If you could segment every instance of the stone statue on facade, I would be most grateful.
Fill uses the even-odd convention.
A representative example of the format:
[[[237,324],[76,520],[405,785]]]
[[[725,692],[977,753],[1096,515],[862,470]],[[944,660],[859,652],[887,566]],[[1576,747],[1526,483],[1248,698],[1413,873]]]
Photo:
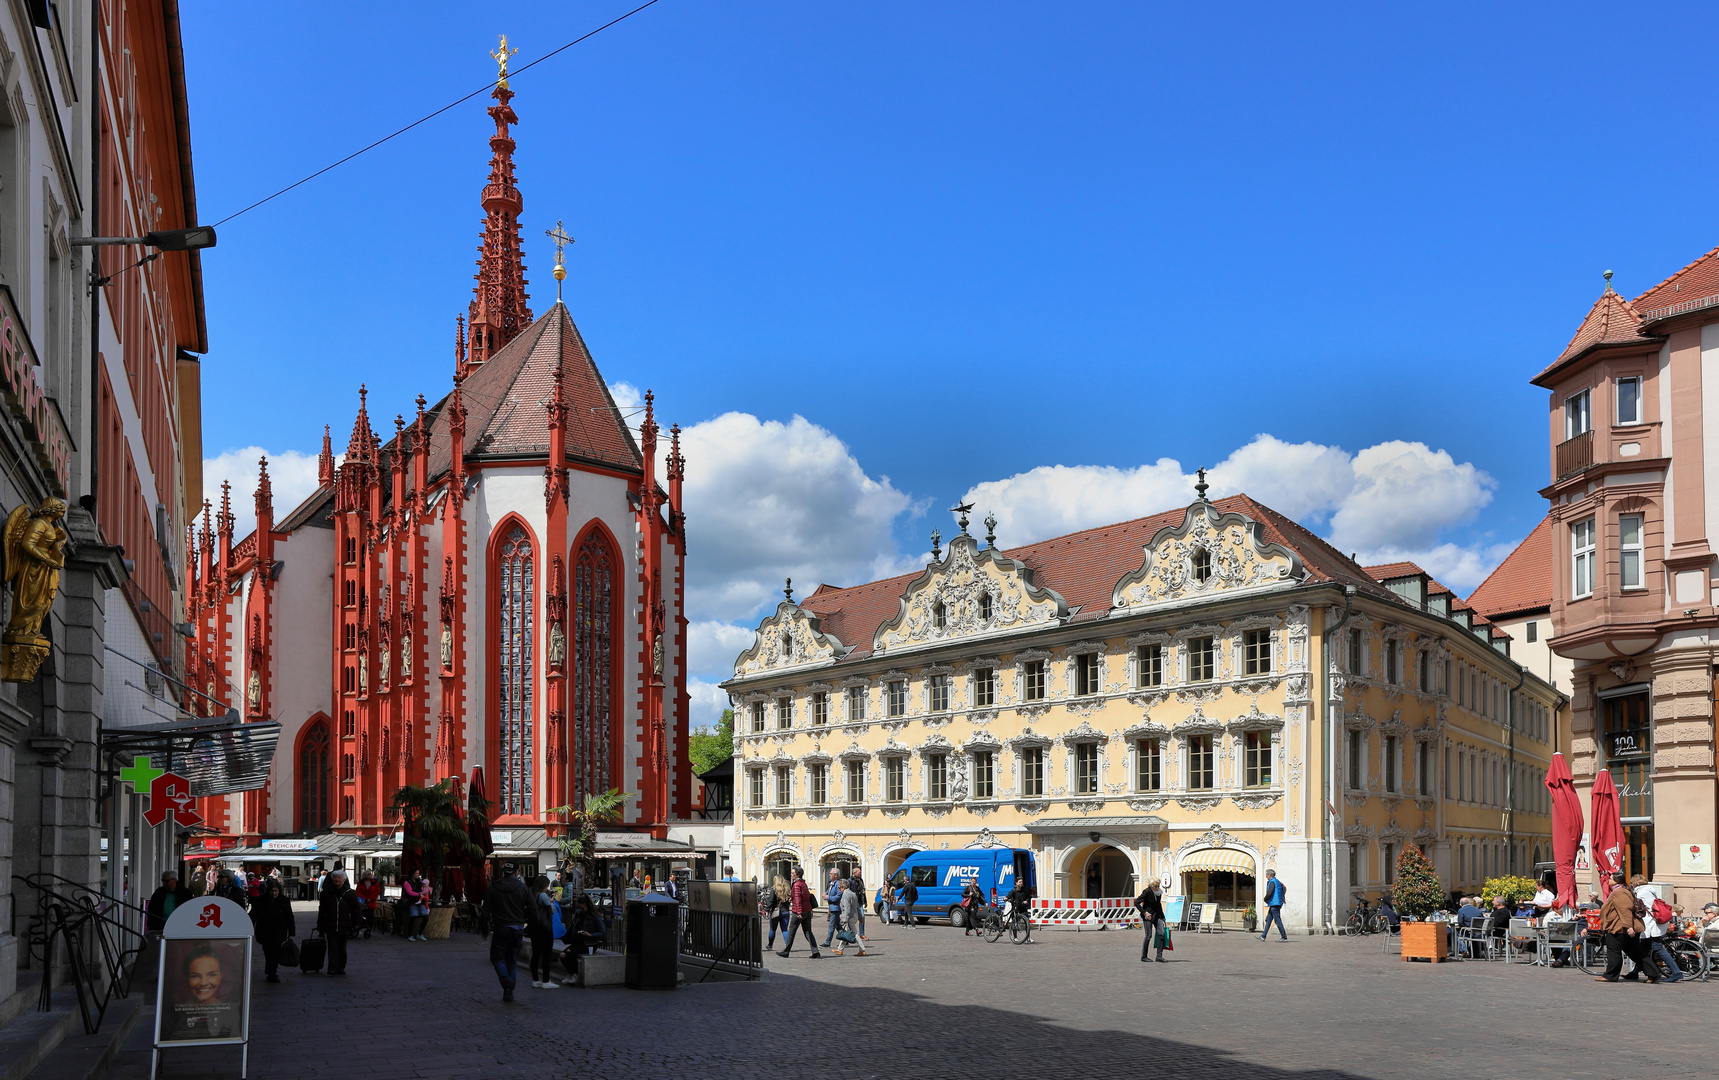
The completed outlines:
[[[250,672],[247,684],[246,695],[250,712],[257,713],[261,711],[262,685],[258,671],[254,667]]]
[[[51,643],[39,633],[56,597],[68,534],[59,521],[67,511],[64,501],[50,497],[33,510],[23,504],[13,509],[6,521],[4,530],[5,582],[12,586],[11,615],[4,634],[3,656],[0,660],[0,677],[13,682],[33,682],[41,663],[47,658]]]
[[[400,677],[402,681],[411,680],[411,669],[413,638],[410,629],[404,629],[402,633],[400,648]]]
[[[560,669],[564,666],[566,651],[566,640],[560,621],[551,623],[548,647],[548,661],[552,669]]]
[[[450,624],[443,623],[440,638],[440,656],[441,666],[444,671],[451,671],[453,655],[453,642]]]
[[[658,634],[653,645],[653,671],[656,676],[662,676],[664,668],[664,639],[662,635]]]
[[[361,651],[358,661],[358,688],[361,696],[368,693],[368,654]]]
[[[384,646],[379,655],[379,666],[380,686],[384,691],[389,685],[389,681],[391,662],[391,650],[385,641]]]

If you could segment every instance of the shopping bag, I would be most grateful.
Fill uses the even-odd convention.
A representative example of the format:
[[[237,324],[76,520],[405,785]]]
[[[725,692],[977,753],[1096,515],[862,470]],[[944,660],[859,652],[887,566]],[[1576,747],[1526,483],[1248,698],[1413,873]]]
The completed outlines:
[[[298,944],[294,938],[289,937],[281,944],[279,960],[280,965],[288,967],[297,967],[300,962],[300,950]]]
[[[1173,951],[1173,944],[1170,931],[1167,926],[1154,932],[1154,947],[1159,951]]]

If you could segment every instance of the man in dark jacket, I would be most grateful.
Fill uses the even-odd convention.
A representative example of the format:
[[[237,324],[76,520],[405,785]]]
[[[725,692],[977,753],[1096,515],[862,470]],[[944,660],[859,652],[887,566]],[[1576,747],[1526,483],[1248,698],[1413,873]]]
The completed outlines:
[[[900,891],[904,923],[907,928],[916,928],[917,921],[913,913],[913,908],[917,900],[918,892],[917,887],[910,874],[905,880]]]
[[[193,898],[192,890],[180,884],[176,871],[170,869],[162,873],[162,884],[150,897],[147,907],[148,912],[147,933],[156,934],[161,932],[167,919],[177,907],[190,902]]]
[[[360,926],[361,908],[357,895],[347,882],[345,872],[338,869],[329,874],[324,884],[319,903],[317,927],[327,942],[328,975],[344,975],[347,961],[347,943],[349,938]]]
[[[1166,921],[1161,899],[1155,882],[1148,881],[1147,885],[1135,902],[1135,907],[1140,913],[1146,936],[1142,948],[1141,962],[1149,962],[1148,952],[1156,945],[1156,960],[1164,963],[1163,950]]]
[[[238,885],[235,881],[230,870],[222,869],[219,873],[216,884],[211,895],[221,897],[232,901],[244,909],[249,909],[251,898],[247,889]]]
[[[290,900],[283,894],[281,881],[268,877],[263,886],[263,891],[251,912],[255,938],[265,954],[265,981],[272,983],[281,982],[277,973],[282,946],[286,939],[296,937],[295,919]]]
[[[525,884],[519,880],[515,864],[508,862],[503,865],[503,876],[490,886],[482,906],[491,928],[490,959],[495,968],[503,990],[503,1002],[511,1002],[516,983],[517,955],[527,926],[532,918],[532,894]]]
[[[776,954],[783,957],[789,956],[794,941],[798,933],[803,930],[811,951],[811,958],[820,958],[819,947],[810,923],[815,909],[815,898],[810,887],[805,882],[803,869],[796,867],[793,872],[794,879],[791,885],[789,901],[791,918],[783,949]]]

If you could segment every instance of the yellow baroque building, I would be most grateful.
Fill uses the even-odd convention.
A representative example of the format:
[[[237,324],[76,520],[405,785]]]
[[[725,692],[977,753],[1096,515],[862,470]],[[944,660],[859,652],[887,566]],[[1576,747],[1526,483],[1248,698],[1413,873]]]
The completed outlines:
[[[1034,851],[1041,897],[1133,896],[1148,877],[1190,900],[1217,902],[1232,925],[1270,868],[1288,885],[1287,923],[1309,933],[1343,923],[1354,894],[1388,892],[1399,852],[1412,843],[1433,860],[1447,889],[1477,888],[1483,879],[1550,859],[1548,800],[1541,779],[1560,738],[1560,694],[1509,659],[1509,639],[1412,563],[1365,569],[1295,523],[1243,495],[1208,502],[1203,496],[1185,508],[1005,551],[961,531],[920,573],[786,600],[764,620],[724,686],[735,706],[736,840],[740,876],[765,878],[798,865],[820,881],[829,867],[858,868],[873,888],[915,850],[1002,846]]]

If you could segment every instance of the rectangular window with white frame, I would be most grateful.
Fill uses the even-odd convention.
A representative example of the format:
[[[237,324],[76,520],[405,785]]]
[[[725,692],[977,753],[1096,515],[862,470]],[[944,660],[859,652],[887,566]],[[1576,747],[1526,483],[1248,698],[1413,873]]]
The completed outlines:
[[[846,802],[851,805],[857,805],[864,804],[866,800],[865,785],[865,765],[863,761],[856,760],[848,762],[846,768],[847,791]]]
[[[1248,787],[1270,787],[1272,782],[1272,739],[1269,731],[1249,731],[1244,733],[1244,784]]]
[[[994,771],[994,752],[987,750],[975,752],[972,757],[973,763],[973,798],[980,800],[988,800],[995,797]]]
[[[1092,652],[1077,655],[1074,659],[1075,696],[1090,696],[1100,693],[1100,654]]]
[[[812,694],[811,699],[811,723],[815,726],[822,726],[828,723],[828,693],[819,691]]]
[[[1365,671],[1364,639],[1361,629],[1350,629],[1348,633],[1347,648],[1347,672],[1354,675],[1363,675]]]
[[[763,702],[755,702],[750,705],[751,723],[751,732],[756,733],[761,733],[765,731],[765,706]]]
[[[1348,747],[1346,777],[1347,787],[1352,790],[1362,790],[1364,782],[1365,741],[1365,732],[1352,730],[1347,733],[1348,737]]]
[[[1187,657],[1187,681],[1192,682],[1212,681],[1215,677],[1215,650],[1213,638],[1208,636],[1188,638],[1185,650]]]
[[[1572,439],[1592,429],[1590,391],[1584,390],[1566,399],[1565,404],[1565,441]]]
[[[1046,679],[1047,665],[1044,660],[1034,660],[1024,664],[1023,676],[1024,682],[1024,699],[1028,701],[1040,701],[1046,698]]]
[[[1638,425],[1642,422],[1642,378],[1639,376],[1620,377],[1616,381],[1616,415],[1615,424],[1619,426]]]
[[[1213,736],[1202,734],[1190,736],[1188,740],[1189,788],[1193,790],[1211,790],[1214,785],[1214,763]]]
[[[777,721],[778,730],[787,730],[792,728],[794,711],[793,698],[785,696],[778,699],[776,703]]]
[[[809,804],[817,806],[824,805],[827,801],[827,766],[821,763],[815,763],[809,766]]]
[[[765,803],[765,771],[761,768],[748,769],[749,791],[749,805],[753,807],[763,807]]]
[[[1077,743],[1075,747],[1075,792],[1080,795],[1092,795],[1099,793],[1099,756],[1097,743]]]
[[[1043,771],[1043,749],[1039,747],[1026,747],[1021,750],[1020,756],[1022,776],[1022,796],[1026,798],[1040,798],[1044,794]]]
[[[1417,776],[1416,793],[1423,795],[1433,794],[1433,779],[1432,772],[1433,762],[1432,749],[1429,743],[1423,741],[1417,743]]]
[[[1394,843],[1384,843],[1382,847],[1384,881],[1386,885],[1394,884],[1396,865],[1395,867],[1397,847]]]
[[[790,766],[783,765],[775,767],[776,806],[790,806],[792,799],[792,770]]]
[[[850,687],[846,689],[847,717],[850,722],[865,721],[867,712],[866,706],[868,693],[866,687]]]
[[[886,685],[886,711],[888,716],[892,718],[900,717],[905,715],[907,696],[907,684],[905,680],[893,680]]]
[[[1399,766],[1399,757],[1400,741],[1397,736],[1391,735],[1385,737],[1384,748],[1384,789],[1389,792],[1398,792],[1400,783]]]
[[[973,673],[973,707],[982,709],[994,707],[996,679],[995,669],[988,667],[976,668]]]
[[[1595,552],[1594,519],[1589,518],[1573,523],[1570,527],[1572,562],[1572,595],[1577,598],[1591,596],[1594,590],[1594,570]]]
[[[1250,676],[1271,674],[1272,668],[1272,638],[1269,629],[1243,631],[1243,673]]]
[[[897,803],[903,801],[905,796],[905,789],[904,785],[905,771],[904,759],[898,756],[886,758],[886,788],[885,797],[888,802]]]
[[[928,798],[935,801],[947,800],[949,796],[948,769],[948,755],[944,753],[934,753],[927,756]]]
[[[1140,688],[1153,688],[1163,685],[1163,650],[1161,644],[1144,644],[1136,648],[1136,660],[1135,685]]]
[[[930,677],[928,683],[929,708],[932,713],[940,713],[949,711],[949,689],[950,677],[946,674],[938,674]]]
[[[1385,681],[1393,685],[1400,684],[1400,644],[1395,640],[1387,640],[1385,644],[1384,671]]]
[[[1161,790],[1162,778],[1161,745],[1159,739],[1140,739],[1136,744],[1136,790],[1140,792],[1156,792]]]
[[[1619,568],[1621,588],[1637,590],[1645,588],[1643,532],[1644,517],[1640,514],[1625,514],[1619,516]]]

